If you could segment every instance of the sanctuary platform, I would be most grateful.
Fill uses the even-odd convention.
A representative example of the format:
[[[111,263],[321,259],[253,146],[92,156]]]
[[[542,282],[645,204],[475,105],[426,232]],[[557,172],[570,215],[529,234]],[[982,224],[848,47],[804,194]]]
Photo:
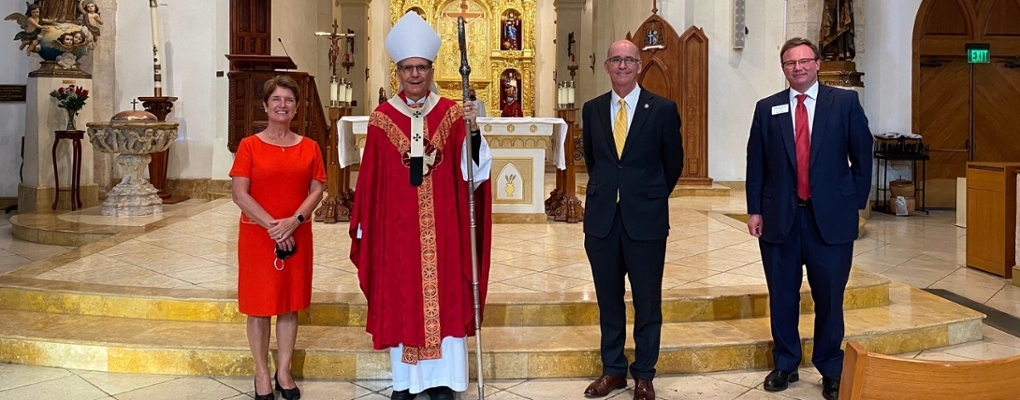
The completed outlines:
[[[0,277],[0,361],[98,371],[185,375],[250,376],[253,366],[245,336],[244,316],[237,311],[235,298],[238,209],[228,198],[203,202],[194,200],[165,208],[162,217],[109,219],[88,208],[74,213],[39,212],[13,216],[11,222],[16,236],[47,242],[75,238],[84,244],[62,255],[32,263]],[[742,191],[729,196],[683,197],[670,199],[671,233],[667,247],[663,300],[664,323],[658,372],[664,374],[769,368],[772,347],[767,313],[768,298],[756,241],[746,233],[746,225],[735,217],[745,210]],[[551,222],[532,224],[495,224],[490,290],[483,330],[483,368],[488,379],[514,379],[597,376],[600,372],[598,310],[583,245],[582,225]],[[364,328],[366,308],[349,255],[348,225],[314,223],[315,261],[312,307],[302,314],[294,365],[295,375],[308,379],[364,380],[388,378],[388,352],[374,351]],[[862,342],[870,351],[897,354],[981,340],[982,314],[862,268],[854,268],[846,293],[846,339]],[[858,241],[854,251],[862,262],[873,263],[877,251],[899,257],[904,250],[892,248],[895,235],[882,229]],[[806,283],[802,291],[801,331],[806,355],[811,356],[813,309]],[[940,241],[955,243],[957,234],[930,228]],[[956,244],[941,258],[953,265]]]

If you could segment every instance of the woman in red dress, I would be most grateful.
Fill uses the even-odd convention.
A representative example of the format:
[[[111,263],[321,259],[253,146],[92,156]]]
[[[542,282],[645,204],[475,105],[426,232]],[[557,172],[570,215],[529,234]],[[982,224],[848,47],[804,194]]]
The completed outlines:
[[[286,76],[276,76],[265,83],[263,100],[269,123],[265,130],[241,140],[231,171],[233,200],[241,210],[238,247],[238,304],[240,312],[247,315],[247,336],[256,367],[255,376],[256,400],[271,400],[275,398],[268,366],[268,353],[272,315],[277,317],[278,364],[275,375],[275,388],[288,400],[300,399],[300,393],[291,375],[290,365],[295,345],[298,322],[296,312],[310,306],[313,257],[311,214],[322,198],[326,176],[319,146],[316,142],[290,131],[290,123],[295,115],[300,95],[296,81]]]

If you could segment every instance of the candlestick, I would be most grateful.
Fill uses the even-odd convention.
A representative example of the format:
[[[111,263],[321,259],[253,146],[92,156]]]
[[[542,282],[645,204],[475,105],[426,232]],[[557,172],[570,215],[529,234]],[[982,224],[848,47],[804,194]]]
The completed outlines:
[[[559,108],[563,108],[565,103],[564,100],[565,99],[563,82],[557,82],[557,103],[559,107]]]
[[[154,89],[155,97],[162,97],[162,79],[159,43],[157,16],[157,4],[156,0],[149,0],[149,1],[153,47],[154,77]]]
[[[567,88],[567,99],[566,103],[568,104],[568,107],[573,107],[575,100],[575,88],[572,80],[570,83],[569,81],[569,85]]]

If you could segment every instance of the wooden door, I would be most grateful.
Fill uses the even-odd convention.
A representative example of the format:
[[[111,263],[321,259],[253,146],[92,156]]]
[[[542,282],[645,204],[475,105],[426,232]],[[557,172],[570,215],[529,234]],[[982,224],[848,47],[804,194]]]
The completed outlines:
[[[956,178],[966,176],[966,164],[969,159],[970,120],[971,68],[963,57],[950,58],[942,57],[922,59],[920,70],[918,105],[919,118],[918,123],[918,132],[929,147],[931,159],[927,164],[926,197],[926,207],[956,207]]]
[[[271,55],[271,0],[230,0],[230,54],[246,54]]]
[[[984,162],[1020,162],[1020,68],[1003,60],[995,60],[989,64],[975,64],[974,69],[974,127],[973,134],[974,140],[973,161]]]

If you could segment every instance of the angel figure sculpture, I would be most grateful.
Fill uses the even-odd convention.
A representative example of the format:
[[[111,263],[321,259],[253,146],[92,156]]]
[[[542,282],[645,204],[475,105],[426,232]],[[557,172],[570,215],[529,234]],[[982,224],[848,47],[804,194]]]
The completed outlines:
[[[91,0],[87,3],[83,0],[79,0],[78,8],[82,18],[82,24],[92,33],[92,42],[97,42],[100,35],[100,25],[104,24],[97,4]]]
[[[37,51],[37,47],[40,41],[40,36],[42,32],[41,12],[39,5],[31,3],[26,3],[27,9],[26,14],[14,13],[7,16],[4,20],[12,20],[18,23],[22,31],[16,34],[14,40],[21,40],[21,45],[19,50],[24,50],[28,56],[33,52]]]

